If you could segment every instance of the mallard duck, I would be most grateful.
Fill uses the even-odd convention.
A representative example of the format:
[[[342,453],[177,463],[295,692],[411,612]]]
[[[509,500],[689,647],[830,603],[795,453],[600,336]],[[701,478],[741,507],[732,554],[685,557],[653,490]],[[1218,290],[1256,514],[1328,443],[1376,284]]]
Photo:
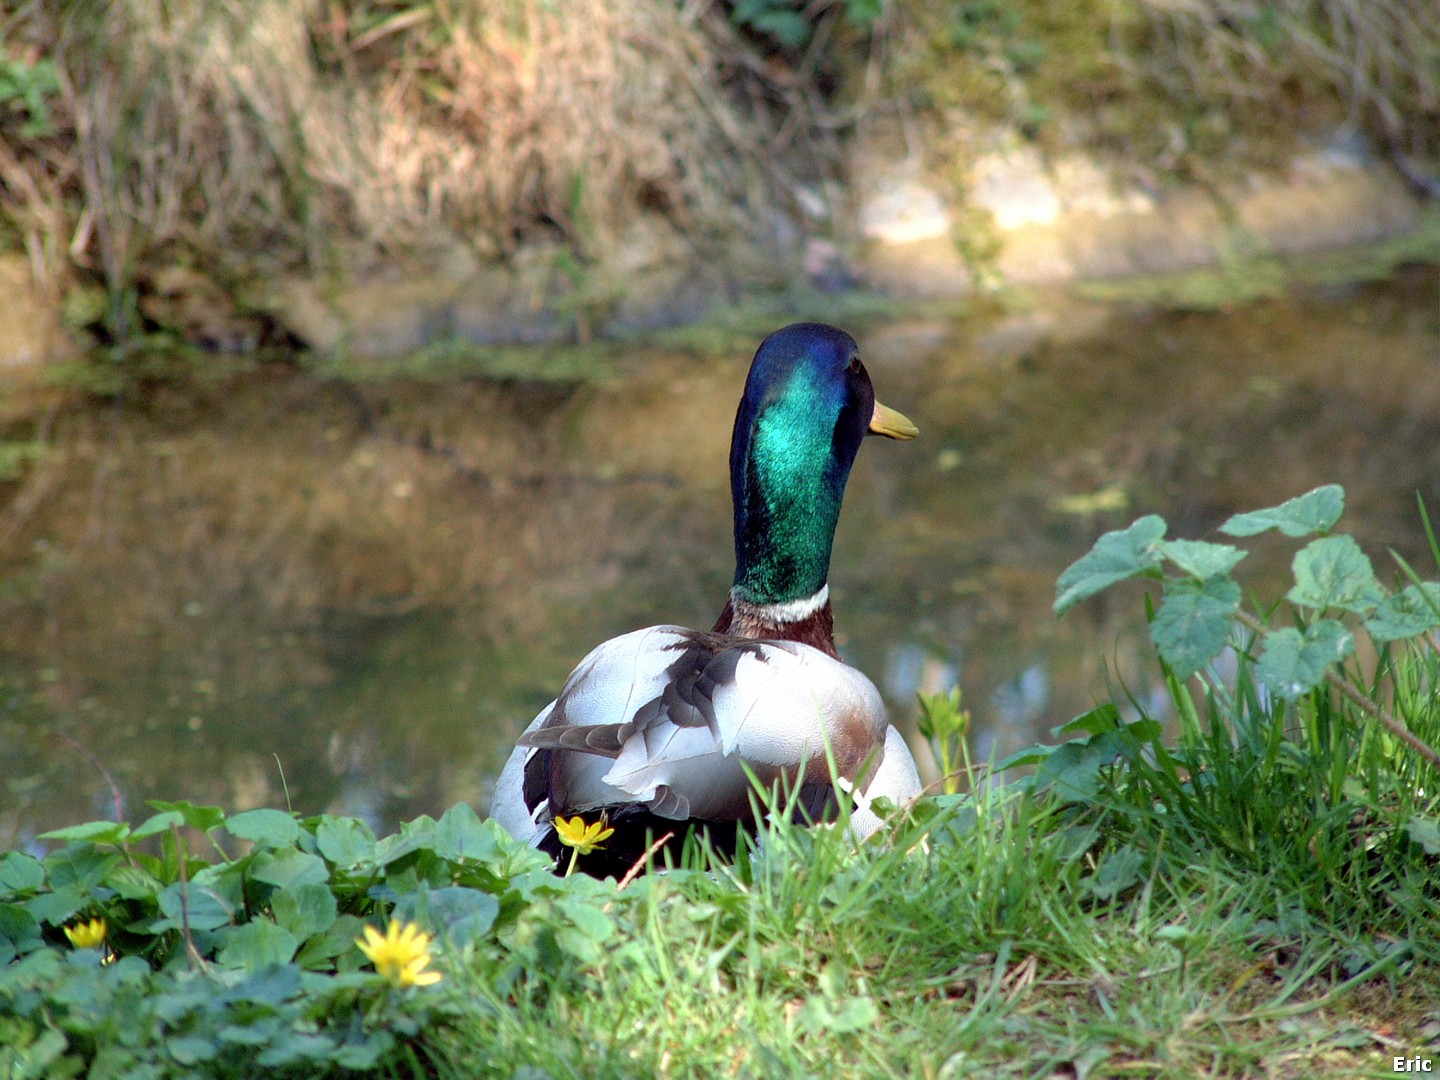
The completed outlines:
[[[853,798],[851,828],[863,838],[881,825],[870,803],[878,795],[903,803],[921,790],[916,766],[904,740],[888,722],[879,692],[865,675],[840,660],[834,641],[827,575],[846,481],[863,438],[870,433],[907,441],[919,433],[909,419],[878,402],[853,337],[829,325],[802,322],[771,333],[755,353],[735,422],[730,457],[736,567],[733,586],[714,628],[708,631],[666,624],[638,630],[600,644],[575,667],[557,697],[526,727],[497,781],[490,814],[514,835],[560,857],[554,820],[571,814],[616,830],[605,846],[611,868],[623,871],[646,850],[646,839],[703,826],[724,843],[754,819],[747,768],[764,784],[804,776],[797,800],[814,821],[835,807],[827,751],[842,787]]]

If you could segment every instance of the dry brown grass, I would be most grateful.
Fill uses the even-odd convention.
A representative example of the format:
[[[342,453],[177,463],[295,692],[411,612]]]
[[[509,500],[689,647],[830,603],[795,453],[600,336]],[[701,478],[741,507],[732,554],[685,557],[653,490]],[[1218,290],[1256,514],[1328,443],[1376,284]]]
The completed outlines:
[[[940,4],[901,1],[894,6],[894,46],[888,65],[892,94],[908,92],[943,119],[931,145],[958,144],[950,151],[963,171],[969,156],[993,140],[992,125],[999,122],[1050,149],[1086,148],[1156,187],[1175,177],[1210,184],[1256,168],[1286,168],[1303,136],[1324,138],[1346,124],[1392,158],[1417,187],[1437,193],[1435,176],[1440,173],[1440,25],[1433,0],[1023,0],[954,0]]]
[[[848,24],[838,3],[809,5],[815,33],[809,46],[788,54],[732,25],[724,0],[169,0],[0,0],[0,61],[54,60],[61,78],[48,135],[20,135],[23,113],[0,102],[0,243],[22,241],[40,278],[76,267],[108,287],[110,331],[123,333],[145,307],[135,298],[166,291],[158,273],[198,266],[229,297],[280,269],[394,271],[398,257],[502,259],[535,242],[557,251],[577,280],[606,251],[624,249],[626,228],[643,215],[662,217],[705,258],[746,248],[773,227],[771,209],[799,179],[833,195],[844,137],[866,116],[935,115],[941,144],[990,117],[1097,147],[1146,172],[1206,175],[1211,161],[1285,159],[1295,132],[1348,120],[1371,131],[1421,187],[1440,158],[1440,25],[1430,0],[1039,0],[1009,6],[986,0],[895,0],[871,31]]]
[[[755,114],[742,118],[722,87],[723,69],[702,27],[711,7],[645,0],[619,5],[597,0],[468,4],[415,0],[126,0],[112,5],[34,0],[0,17],[3,48],[54,57],[62,80],[52,136],[9,147],[0,156],[0,174],[24,204],[49,208],[27,226],[50,237],[49,256],[96,270],[117,293],[141,284],[157,258],[203,263],[209,271],[241,277],[278,266],[361,268],[376,255],[468,247],[482,258],[502,256],[530,239],[558,240],[583,260],[643,212],[664,214],[683,233],[697,239],[739,233],[767,198],[767,177],[758,148],[766,141]]]
[[[1238,128],[1245,113],[1269,113],[1272,120],[1305,122],[1307,112],[1339,107],[1329,118],[1370,132],[1417,186],[1440,196],[1440,180],[1426,172],[1440,157],[1440,19],[1431,0],[1142,0],[1141,7],[1149,21],[1150,36],[1144,54],[1131,51],[1128,60],[1175,99],[1218,101],[1235,115]]]

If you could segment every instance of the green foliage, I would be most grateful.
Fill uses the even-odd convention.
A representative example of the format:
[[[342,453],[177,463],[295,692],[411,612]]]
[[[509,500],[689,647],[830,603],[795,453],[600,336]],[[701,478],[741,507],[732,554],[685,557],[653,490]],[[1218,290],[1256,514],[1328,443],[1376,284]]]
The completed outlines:
[[[1057,581],[1057,597],[1054,607],[1057,614],[1062,614],[1075,604],[1114,584],[1142,574],[1154,574],[1161,563],[1163,556],[1158,546],[1166,530],[1165,521],[1156,515],[1149,515],[1134,522],[1128,529],[1105,534],[1096,543],[1090,552],[1065,570]]]
[[[1436,897],[1431,863],[1435,852],[1440,713],[1432,689],[1440,675],[1440,652],[1430,632],[1440,623],[1440,584],[1413,580],[1393,594],[1378,582],[1369,560],[1349,535],[1323,535],[1308,542],[1294,557],[1295,584],[1288,594],[1296,625],[1270,626],[1270,615],[1242,612],[1239,585],[1228,576],[1242,554],[1228,545],[1163,540],[1164,524],[1151,516],[1120,533],[1107,534],[1059,580],[1056,610],[1125,578],[1144,575],[1161,583],[1159,609],[1152,608],[1151,635],[1160,655],[1181,737],[1173,746],[1162,740],[1163,726],[1146,716],[1127,722],[1107,703],[1056,732],[1073,737],[1057,746],[1036,748],[1001,764],[1035,766],[1029,785],[1073,803],[1078,813],[1101,815],[1115,851],[1144,851],[1144,875],[1221,855],[1253,872],[1280,872],[1297,892],[1269,916],[1313,934],[1318,910],[1349,974],[1397,962],[1412,950],[1433,957],[1438,943],[1422,930]],[[1250,536],[1272,529],[1297,539],[1333,529],[1343,509],[1344,491],[1332,484],[1273,508],[1235,516],[1220,527],[1229,536]],[[1352,660],[1361,631],[1375,643],[1378,666],[1368,677]],[[1233,647],[1237,670],[1224,677],[1211,665],[1226,646]],[[1162,575],[1159,560],[1168,560],[1181,574]]]
[[[60,87],[55,61],[46,58],[30,63],[0,57],[0,129],[4,126],[4,118],[8,116],[23,116],[19,129],[20,136],[27,139],[39,139],[50,135],[53,130],[49,106],[50,100],[59,93]]]
[[[819,15],[835,5],[827,4],[816,5],[797,0],[736,0],[731,17],[733,22],[771,40],[781,47],[794,50],[804,47],[812,38]],[[839,6],[846,21],[860,29],[869,29],[885,10],[883,0],[844,0]]]
[[[1288,537],[1300,537],[1329,530],[1338,520],[1343,511],[1344,499],[1343,489],[1338,485],[1326,485],[1274,507],[1235,515],[1220,526],[1220,531],[1236,537],[1246,537],[1256,535],[1275,528]]]
[[[1174,676],[1182,680],[1200,671],[1237,638],[1233,631],[1238,621],[1252,632],[1263,647],[1255,673],[1262,686],[1286,701],[1298,700],[1328,682],[1355,699],[1366,696],[1360,682],[1345,675],[1340,665],[1355,652],[1355,636],[1342,617],[1356,615],[1378,644],[1415,636],[1439,624],[1440,585],[1419,582],[1393,595],[1377,580],[1371,561],[1349,535],[1321,535],[1296,552],[1292,565],[1295,583],[1285,597],[1296,610],[1300,626],[1273,628],[1240,610],[1240,587],[1229,575],[1245,554],[1231,545],[1165,539],[1165,521],[1151,514],[1124,530],[1108,533],[1059,577],[1055,610],[1059,615],[1078,602],[1121,581],[1142,576],[1163,582],[1162,599],[1151,625],[1151,638]],[[1337,485],[1327,485],[1274,507],[1233,516],[1219,527],[1228,536],[1247,537],[1274,530],[1293,538],[1330,533],[1344,509],[1344,491]],[[1403,737],[1403,727],[1377,705],[1373,715]],[[1166,577],[1160,568],[1167,560],[1182,573]],[[1440,764],[1440,756],[1422,742],[1417,748]]]
[[[0,482],[15,480],[23,474],[28,464],[42,457],[45,451],[44,443],[36,441],[22,441],[0,440]]]
[[[961,769],[968,764],[965,755],[965,740],[970,724],[970,711],[961,707],[961,689],[955,686],[948,694],[918,695],[921,712],[917,725],[920,733],[935,749],[936,759],[940,769],[942,789],[945,794],[952,795],[958,793]]]
[[[421,817],[380,842],[355,818],[304,818],[269,808],[229,816],[217,807],[155,802],[157,813],[133,828],[118,822],[90,822],[46,834],[64,845],[42,858],[15,851],[0,858],[0,1051],[0,1075],[48,1075],[169,1076],[197,1069],[207,1076],[328,1074],[402,1063],[414,1056],[418,1033],[449,1023],[456,1011],[455,994],[445,986],[397,990],[366,966],[355,942],[365,925],[390,918],[417,922],[438,936],[447,956],[458,960],[512,932],[523,917],[546,927],[562,950],[593,958],[594,914],[565,908],[541,918],[527,911],[549,872],[549,860],[521,846],[462,804],[437,821]],[[64,928],[102,918],[109,931],[101,948],[71,948]],[[199,837],[211,858],[195,857],[187,841]]]

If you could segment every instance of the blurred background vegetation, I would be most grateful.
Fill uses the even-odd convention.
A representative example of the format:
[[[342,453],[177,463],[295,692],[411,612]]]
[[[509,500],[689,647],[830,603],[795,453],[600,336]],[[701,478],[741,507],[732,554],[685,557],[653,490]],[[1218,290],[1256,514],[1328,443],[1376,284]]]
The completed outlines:
[[[597,0],[115,0],[9,0],[0,6],[0,250],[25,251],[34,277],[67,298],[67,319],[109,341],[176,322],[169,297],[195,291],[242,322],[246,345],[275,333],[267,287],[280,271],[335,278],[461,250],[482,264],[512,261],[539,244],[577,281],[641,219],[659,223],[707,263],[765,262],[798,204],[847,200],[847,147],[876,130],[898,132],[958,185],[983,133],[1002,125],[1047,152],[1080,147],[1146,187],[1201,182],[1284,161],[1298,138],[1352,128],[1393,161],[1415,186],[1434,195],[1440,147],[1440,21],[1430,0],[637,0],[619,5]]]

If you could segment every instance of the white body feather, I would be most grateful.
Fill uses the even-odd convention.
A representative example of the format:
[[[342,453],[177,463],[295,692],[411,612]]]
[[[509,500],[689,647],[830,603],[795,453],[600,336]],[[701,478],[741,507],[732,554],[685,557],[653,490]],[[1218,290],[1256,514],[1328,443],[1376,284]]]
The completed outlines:
[[[716,679],[708,697],[713,704],[713,723],[686,727],[663,716],[641,725],[621,744],[617,758],[564,749],[570,812],[623,803],[642,803],[663,816],[721,818],[748,799],[749,782],[743,765],[763,773],[823,763],[827,745],[837,760],[858,763],[875,753],[865,793],[859,796],[854,826],[862,836],[877,829],[880,820],[869,810],[869,798],[879,794],[901,803],[920,792],[915,764],[902,738],[887,722],[879,692],[865,675],[814,648],[793,642],[747,641],[733,648],[733,676]],[[559,696],[526,728],[526,736],[559,721],[566,726],[619,725],[634,722],[638,711],[661,698],[674,678],[672,667],[697,634],[677,626],[655,626],[609,640],[588,654],[571,674]],[[517,745],[497,781],[490,814],[519,839],[538,840],[552,815],[543,802],[532,812],[524,802],[524,767],[536,750]]]

